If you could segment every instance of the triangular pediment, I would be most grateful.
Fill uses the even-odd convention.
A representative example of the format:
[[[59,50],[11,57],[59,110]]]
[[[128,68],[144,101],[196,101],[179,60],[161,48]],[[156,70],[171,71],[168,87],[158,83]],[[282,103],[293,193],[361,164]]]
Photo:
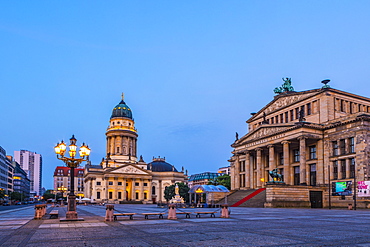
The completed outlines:
[[[291,128],[295,125],[288,125],[284,126],[277,126],[261,127],[252,132],[247,134],[237,141],[236,143],[241,143],[250,141],[262,138],[267,137],[286,130]]]
[[[294,92],[286,94],[283,94],[278,96],[263,108],[260,111],[246,122],[250,122],[254,120],[254,119],[263,118],[264,114],[268,115],[270,113],[286,107],[294,104],[295,103],[318,94],[321,91],[315,90],[308,90],[310,91],[298,92]]]
[[[149,175],[149,173],[140,168],[135,166],[136,165],[125,165],[109,170],[108,172],[112,173],[129,174],[134,174]]]

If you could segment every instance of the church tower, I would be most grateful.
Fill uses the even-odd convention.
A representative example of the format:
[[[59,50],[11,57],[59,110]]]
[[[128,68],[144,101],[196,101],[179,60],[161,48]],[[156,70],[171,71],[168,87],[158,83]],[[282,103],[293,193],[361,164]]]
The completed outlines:
[[[114,107],[110,120],[110,123],[106,132],[107,146],[106,148],[107,158],[119,162],[126,162],[135,163],[137,160],[137,139],[138,135],[134,125],[135,124],[134,120],[132,116],[132,112],[128,105],[124,102],[124,98],[122,93],[122,99],[118,105]]]

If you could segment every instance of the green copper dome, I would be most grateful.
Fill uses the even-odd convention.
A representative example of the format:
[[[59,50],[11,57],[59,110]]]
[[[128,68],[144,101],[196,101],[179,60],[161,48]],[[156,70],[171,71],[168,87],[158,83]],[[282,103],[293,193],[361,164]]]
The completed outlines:
[[[128,107],[124,101],[125,100],[121,100],[121,102],[114,108],[112,113],[111,118],[119,117],[123,117],[131,119],[133,119],[132,116],[132,112],[130,108]]]

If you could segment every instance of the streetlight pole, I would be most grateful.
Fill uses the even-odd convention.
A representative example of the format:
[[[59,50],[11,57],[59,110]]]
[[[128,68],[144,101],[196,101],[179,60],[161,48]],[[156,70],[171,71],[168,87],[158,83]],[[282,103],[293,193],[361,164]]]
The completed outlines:
[[[66,145],[63,141],[57,144],[54,148],[55,152],[57,155],[57,159],[62,160],[71,170],[71,183],[70,192],[68,196],[68,204],[66,216],[66,220],[79,220],[76,209],[76,197],[74,193],[74,174],[75,168],[79,166],[83,161],[87,161],[90,154],[90,149],[84,143],[80,148],[79,152],[80,158],[76,158],[77,148],[76,144],[77,140],[74,135],[70,138],[69,153],[70,158],[64,156],[66,149]]]

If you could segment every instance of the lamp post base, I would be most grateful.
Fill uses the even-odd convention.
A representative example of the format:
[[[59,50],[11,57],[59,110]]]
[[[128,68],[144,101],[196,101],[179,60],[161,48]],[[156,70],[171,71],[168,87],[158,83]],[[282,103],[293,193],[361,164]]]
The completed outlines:
[[[76,209],[76,196],[74,195],[69,195],[68,198],[68,203],[67,210],[68,210],[66,213],[66,218],[63,218],[59,220],[61,221],[81,221],[85,220],[82,218],[78,218],[77,212]]]

